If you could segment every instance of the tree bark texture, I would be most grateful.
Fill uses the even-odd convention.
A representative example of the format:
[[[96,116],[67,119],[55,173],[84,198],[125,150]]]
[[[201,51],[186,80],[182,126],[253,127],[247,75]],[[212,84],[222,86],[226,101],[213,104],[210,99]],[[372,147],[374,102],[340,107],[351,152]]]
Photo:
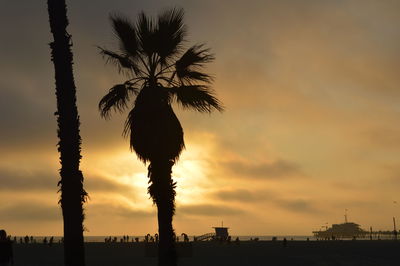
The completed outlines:
[[[47,0],[51,33],[53,34],[54,41],[50,43],[51,51],[51,58],[54,64],[55,72],[57,107],[57,111],[55,114],[57,118],[59,143],[58,148],[61,166],[60,173],[61,179],[59,183],[61,194],[60,202],[62,210],[64,225],[64,261],[66,266],[85,266],[84,254],[83,221],[84,218],[83,207],[87,194],[83,188],[83,175],[79,168],[81,156],[81,140],[79,132],[79,118],[76,103],[76,90],[74,82],[72,65],[73,57],[71,50],[72,43],[71,36],[67,33],[66,28],[68,24],[66,5],[65,0]]]
[[[149,175],[151,183],[149,188],[149,192],[157,206],[158,212],[159,237],[158,256],[158,266],[177,266],[177,257],[175,245],[175,233],[172,225],[172,221],[175,210],[175,194],[176,196],[175,187],[176,185],[173,181],[171,175],[173,162],[168,160],[164,161],[152,161],[149,170]]]

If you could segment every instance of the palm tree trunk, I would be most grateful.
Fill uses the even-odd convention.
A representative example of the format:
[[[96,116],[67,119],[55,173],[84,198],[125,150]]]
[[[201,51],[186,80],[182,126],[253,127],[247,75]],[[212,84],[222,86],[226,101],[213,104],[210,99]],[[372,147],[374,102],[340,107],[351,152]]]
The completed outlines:
[[[157,206],[158,212],[159,237],[158,256],[158,266],[177,266],[177,256],[175,246],[175,235],[172,224],[172,221],[175,210],[175,184],[172,179],[171,174],[172,165],[175,164],[171,161],[165,160],[155,161],[153,160],[149,168],[149,175],[151,183],[149,190],[150,194]]]
[[[61,194],[60,200],[64,222],[64,261],[66,266],[85,266],[84,254],[83,231],[83,204],[87,195],[83,187],[83,176],[79,168],[81,156],[80,151],[81,139],[79,133],[79,118],[76,103],[76,90],[74,82],[72,66],[71,37],[66,30],[68,23],[65,0],[47,0],[50,28],[54,38],[54,42],[50,43],[52,60],[54,62],[56,86],[58,135],[59,139],[58,148],[60,155],[61,168],[60,173],[61,179],[59,183]]]

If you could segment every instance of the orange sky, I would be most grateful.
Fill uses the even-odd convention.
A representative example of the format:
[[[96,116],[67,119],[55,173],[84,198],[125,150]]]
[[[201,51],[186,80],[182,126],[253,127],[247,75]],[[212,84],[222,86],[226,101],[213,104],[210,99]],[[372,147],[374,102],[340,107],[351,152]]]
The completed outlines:
[[[102,120],[97,109],[98,101],[112,85],[125,79],[111,66],[105,65],[95,46],[117,47],[107,18],[109,13],[119,11],[134,18],[140,10],[153,14],[165,7],[178,6],[185,8],[190,44],[206,42],[216,55],[216,61],[208,68],[216,77],[214,88],[226,107],[226,112],[204,115],[175,108],[185,131],[186,148],[172,173],[178,183],[176,216],[174,222],[177,233],[202,234],[224,221],[234,235],[279,235],[288,234],[307,235],[324,225],[343,221],[344,209],[348,208],[349,220],[359,223],[364,228],[391,229],[393,216],[400,217],[398,190],[400,183],[400,76],[397,72],[400,67],[400,1],[234,1],[97,1],[96,8],[85,1],[69,1],[70,32],[73,38],[74,66],[83,143],[82,166],[90,199],[86,207],[86,235],[147,234],[157,231],[155,208],[146,192],[147,183],[146,168],[129,150],[128,141],[121,136],[125,115],[116,115],[109,121]],[[51,41],[45,1],[20,4],[15,1],[1,1],[0,6],[0,23],[10,27],[1,27],[0,94],[0,227],[15,235],[60,235],[62,231],[61,213],[57,204],[58,160],[56,130],[53,68],[47,44]]]

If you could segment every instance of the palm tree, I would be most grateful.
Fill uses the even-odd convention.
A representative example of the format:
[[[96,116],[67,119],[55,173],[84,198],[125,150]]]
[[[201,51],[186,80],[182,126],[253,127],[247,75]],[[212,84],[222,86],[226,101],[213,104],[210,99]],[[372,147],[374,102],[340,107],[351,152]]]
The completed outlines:
[[[222,111],[222,106],[209,86],[212,81],[212,77],[202,72],[204,65],[214,60],[214,56],[202,45],[195,45],[184,51],[184,45],[186,34],[186,28],[183,22],[184,13],[182,9],[172,9],[160,13],[156,19],[150,18],[144,12],[140,13],[135,24],[119,14],[110,17],[113,29],[119,42],[119,50],[115,52],[100,47],[100,53],[105,57],[107,61],[115,64],[120,72],[127,74],[129,78],[124,83],[113,86],[101,100],[99,106],[102,117],[109,118],[112,111],[122,112],[128,108],[129,100],[134,99],[132,106],[125,123],[124,135],[130,137],[130,147],[142,162],[149,163],[148,170],[149,184],[148,191],[158,210],[159,240],[159,265],[176,265],[176,254],[174,246],[174,232],[172,224],[172,220],[175,210],[175,191],[176,185],[171,176],[172,167],[179,157],[184,147],[183,130],[180,123],[171,106],[174,101],[184,108],[193,109],[201,112]]]
[[[71,37],[66,30],[68,23],[65,0],[47,0],[50,28],[55,40],[50,44],[51,50],[51,57],[54,64],[55,71],[57,110],[55,114],[57,118],[59,143],[58,148],[61,166],[60,173],[61,179],[58,184],[60,186],[61,196],[60,201],[63,215],[64,225],[64,257],[65,265],[81,266],[85,266],[84,254],[83,231],[83,224],[84,215],[82,206],[86,199],[87,195],[83,187],[83,175],[79,168],[81,156],[80,151],[81,140],[79,132],[79,118],[76,103],[76,90],[73,77],[71,43]]]

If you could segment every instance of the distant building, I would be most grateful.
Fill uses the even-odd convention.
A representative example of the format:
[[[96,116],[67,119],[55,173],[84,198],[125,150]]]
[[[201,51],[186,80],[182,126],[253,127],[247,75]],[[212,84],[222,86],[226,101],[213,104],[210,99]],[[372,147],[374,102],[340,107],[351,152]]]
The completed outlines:
[[[327,230],[319,231],[313,231],[314,236],[318,238],[327,239],[332,239],[337,238],[335,239],[346,238],[360,238],[364,237],[369,233],[359,227],[361,226],[357,224],[352,222],[344,222],[346,223],[338,224],[333,224],[332,227],[325,229]]]

